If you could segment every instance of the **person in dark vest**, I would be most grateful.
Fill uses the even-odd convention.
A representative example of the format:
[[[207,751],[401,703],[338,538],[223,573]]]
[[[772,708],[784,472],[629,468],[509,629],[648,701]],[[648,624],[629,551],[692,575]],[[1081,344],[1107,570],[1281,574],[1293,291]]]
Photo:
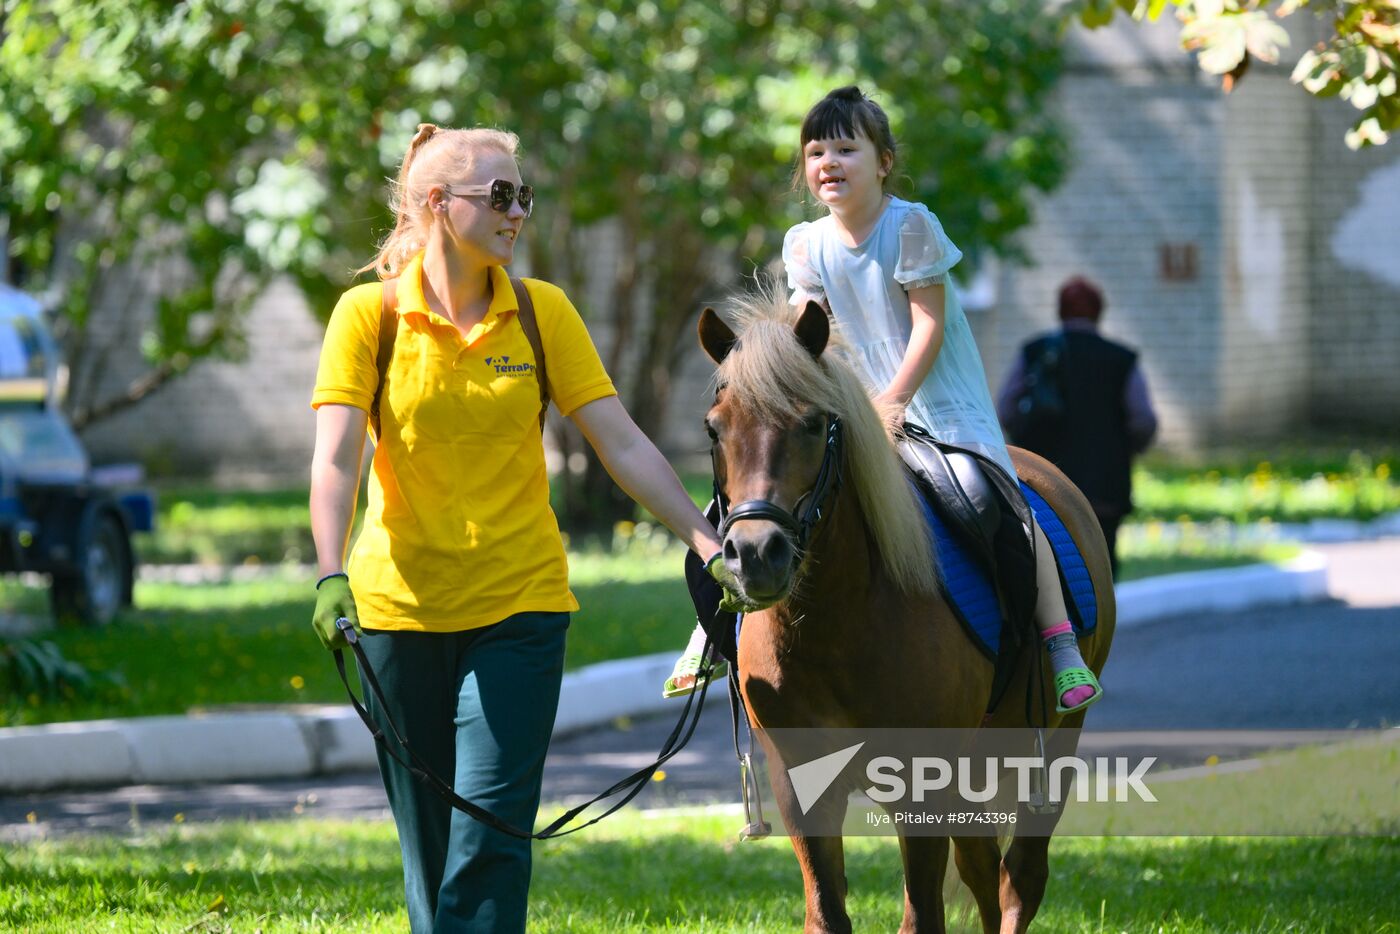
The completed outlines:
[[[1030,340],[1022,347],[1000,392],[997,403],[998,415],[1012,442],[1040,454],[1056,464],[1085,494],[1100,522],[1109,547],[1114,576],[1118,577],[1117,532],[1122,521],[1131,511],[1131,461],[1150,444],[1159,426],[1135,349],[1100,336],[1097,326],[1105,305],[1101,291],[1086,278],[1073,277],[1060,288],[1058,308],[1062,329]]]

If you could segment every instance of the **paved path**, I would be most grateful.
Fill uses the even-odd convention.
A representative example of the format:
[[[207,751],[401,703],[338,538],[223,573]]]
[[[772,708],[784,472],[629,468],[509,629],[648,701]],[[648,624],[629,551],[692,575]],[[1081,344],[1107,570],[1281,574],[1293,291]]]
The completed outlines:
[[[1335,600],[1301,607],[1276,608],[1166,621],[1119,633],[1105,672],[1106,697],[1086,717],[1086,729],[1314,729],[1367,728],[1400,725],[1400,585],[1400,537],[1373,542],[1318,546],[1329,557],[1329,589]]]
[[[286,818],[303,815],[388,819],[387,803],[377,772],[294,780],[196,785],[146,785],[104,790],[0,797],[0,841],[82,832],[123,832],[150,823],[169,823],[179,815],[186,822],[248,818]],[[546,764],[544,798],[548,801],[582,802],[636,769],[650,765],[675,723],[667,716],[626,723],[554,741]],[[728,706],[721,690],[711,697],[693,739],[667,766],[665,781],[651,783],[634,802],[634,806],[653,808],[737,800],[738,786]]]
[[[1120,632],[1104,679],[1108,694],[1087,717],[1087,730],[1277,730],[1369,728],[1400,724],[1400,574],[1400,540],[1324,546],[1332,560],[1334,602],[1166,621]],[[83,831],[122,832],[140,823],[169,821],[181,813],[186,821],[305,815],[386,817],[386,802],[375,774],[322,779],[196,786],[143,786],[96,792],[18,796],[0,800],[0,840]],[[580,800],[651,760],[672,726],[672,719],[657,717],[554,742],[546,768],[546,800]],[[667,767],[665,780],[651,784],[635,805],[656,808],[696,802],[737,802],[739,793],[726,700],[716,691],[691,744]],[[1179,763],[1199,763],[1206,752],[1248,754],[1247,741],[1224,747],[1218,737],[1178,737]]]

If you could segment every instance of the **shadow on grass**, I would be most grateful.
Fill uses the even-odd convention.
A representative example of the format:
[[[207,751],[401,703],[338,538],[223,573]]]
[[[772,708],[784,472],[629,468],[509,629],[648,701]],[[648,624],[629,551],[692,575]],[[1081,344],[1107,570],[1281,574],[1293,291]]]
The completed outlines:
[[[14,848],[0,862],[0,923],[27,930],[61,930],[91,919],[140,921],[160,929],[190,924],[217,898],[227,911],[221,921],[239,929],[273,917],[275,929],[324,926],[339,930],[401,930],[399,861],[391,830],[384,824],[218,825],[134,840],[94,838]],[[1400,915],[1400,898],[1392,883],[1400,867],[1400,844],[1393,838],[1269,839],[1062,839],[1052,845],[1051,879],[1038,926],[1052,931],[1380,931]],[[633,818],[626,839],[584,836],[536,846],[530,930],[546,932],[623,932],[653,930],[791,931],[802,924],[802,888],[796,862],[785,839],[740,845],[720,841],[714,827],[693,835],[677,820],[658,821],[655,831]],[[898,850],[892,839],[847,841],[848,902],[856,930],[892,930],[900,923],[902,878]],[[976,928],[967,891],[951,882],[949,919],[956,931]]]
[[[392,835],[373,825],[343,825],[330,833],[334,850],[303,835],[284,842],[256,825],[224,825],[129,838],[94,837],[28,845],[0,858],[0,927],[6,930],[66,931],[95,929],[190,930],[217,923],[250,930],[273,918],[278,929],[294,926],[324,930],[403,929],[399,852]]]
[[[1265,839],[1062,839],[1051,845],[1051,880],[1037,926],[1047,931],[1336,931],[1383,930],[1400,915],[1400,897],[1392,883],[1400,869],[1400,843],[1395,838]],[[802,887],[796,861],[785,839],[758,846],[703,845],[678,837],[637,843],[592,843],[539,855],[532,910],[541,930],[643,930],[659,926],[681,930],[797,930],[802,920]],[[848,904],[855,930],[894,930],[902,917],[902,870],[894,840],[847,841]],[[980,930],[970,894],[951,874],[946,888],[949,920],[953,930]]]
[[[640,840],[563,842],[537,848],[531,906],[531,931],[731,930],[800,931],[803,918],[802,879],[787,839],[742,844],[695,840],[669,822],[657,827],[655,836]],[[897,848],[888,840],[889,845],[876,848],[866,845],[848,852],[846,866],[857,930],[892,930],[900,924],[902,879]]]

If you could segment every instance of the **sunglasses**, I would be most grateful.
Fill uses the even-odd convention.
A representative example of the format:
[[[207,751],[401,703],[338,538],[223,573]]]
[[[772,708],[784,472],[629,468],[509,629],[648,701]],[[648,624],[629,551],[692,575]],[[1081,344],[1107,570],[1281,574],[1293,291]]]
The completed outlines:
[[[531,214],[533,203],[533,186],[521,184],[518,188],[511,182],[501,179],[495,179],[488,185],[473,186],[459,189],[444,186],[443,190],[450,196],[460,197],[488,195],[491,209],[501,213],[507,213],[510,209],[512,202],[517,202],[527,217]]]

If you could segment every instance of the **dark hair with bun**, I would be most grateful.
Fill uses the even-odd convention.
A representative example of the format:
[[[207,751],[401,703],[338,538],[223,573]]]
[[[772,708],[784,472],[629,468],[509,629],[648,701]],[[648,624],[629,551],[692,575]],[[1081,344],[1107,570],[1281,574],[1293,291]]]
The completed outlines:
[[[800,189],[804,182],[802,151],[811,140],[864,137],[872,142],[882,166],[893,166],[896,154],[896,145],[887,116],[881,107],[854,85],[833,89],[807,113],[801,126],[799,157],[794,178],[794,187]]]

